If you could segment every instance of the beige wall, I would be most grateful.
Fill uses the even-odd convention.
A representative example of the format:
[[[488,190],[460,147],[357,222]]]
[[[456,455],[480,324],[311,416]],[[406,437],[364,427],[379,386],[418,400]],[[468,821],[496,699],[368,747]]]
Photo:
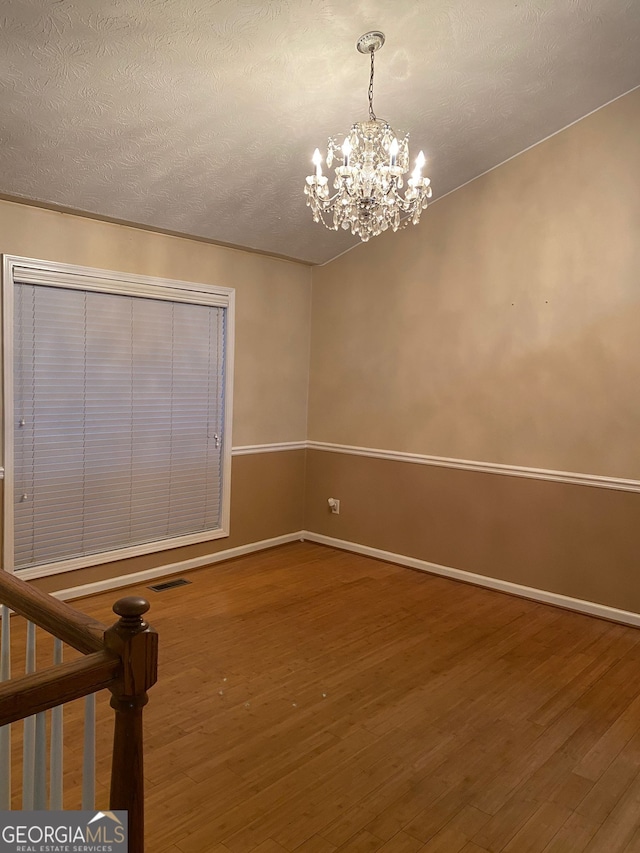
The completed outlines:
[[[419,226],[379,238],[314,271],[310,384],[309,437],[314,441],[640,480],[640,89],[610,105],[431,206]],[[314,450],[308,452],[305,521],[310,531],[439,564],[624,609],[640,611],[637,563],[640,550],[640,494]],[[341,499],[340,516],[328,513],[327,497]]]
[[[432,563],[625,610],[640,612],[640,575],[637,558],[640,551],[640,494],[555,482],[310,450],[307,459],[307,499],[305,511],[307,530]],[[327,509],[326,497],[332,495],[341,498],[341,514],[333,515]]]
[[[29,257],[139,274],[201,282],[236,288],[236,327],[233,446],[304,440],[306,431],[311,283],[311,268],[304,265],[200,242],[0,200],[0,252]],[[231,537],[202,545],[166,551],[122,563],[109,563],[96,569],[55,576],[45,583],[48,589],[61,588],[178,561],[299,530],[303,526],[301,501],[304,471],[304,452],[233,458]]]
[[[395,234],[385,234],[314,271],[309,426],[309,438],[321,441],[457,458],[640,479],[640,191],[640,89],[605,108],[433,205],[417,226]]]
[[[0,252],[97,268],[219,285],[236,289],[236,333],[233,446],[303,440],[306,435],[311,267],[257,254],[0,200]]]

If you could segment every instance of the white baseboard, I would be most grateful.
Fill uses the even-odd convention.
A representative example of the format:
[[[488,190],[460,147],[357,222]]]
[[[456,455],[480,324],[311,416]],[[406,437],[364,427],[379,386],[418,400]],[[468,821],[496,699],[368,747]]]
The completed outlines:
[[[372,557],[415,569],[518,596],[636,627],[640,627],[640,614],[611,607],[563,595],[449,567],[359,544],[303,530],[300,537],[305,540]]]
[[[61,600],[69,600],[111,590],[139,584],[151,580],[198,568],[215,563],[228,560],[251,553],[302,539],[301,531],[247,544],[205,556],[118,576],[57,591],[50,594]]]
[[[205,556],[65,589],[52,593],[58,599],[69,600],[142,583],[151,580],[187,571],[298,540],[305,540],[360,554],[433,574],[503,592],[635,627],[640,627],[640,614],[531,587],[499,579],[473,573],[364,545],[308,531],[297,532],[236,547]]]

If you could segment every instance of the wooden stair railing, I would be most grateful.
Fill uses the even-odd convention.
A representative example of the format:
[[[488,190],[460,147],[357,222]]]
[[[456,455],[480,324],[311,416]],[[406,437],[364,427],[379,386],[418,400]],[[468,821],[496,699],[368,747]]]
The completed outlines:
[[[117,601],[112,609],[120,618],[112,627],[108,627],[31,586],[14,575],[0,570],[0,602],[55,637],[84,654],[83,658],[63,663],[0,683],[0,727],[107,688],[112,692],[111,706],[115,711],[115,720],[109,809],[128,811],[129,853],[144,853],[144,799],[142,709],[148,700],[147,691],[157,680],[158,635],[143,619],[150,603],[139,597],[126,597]]]

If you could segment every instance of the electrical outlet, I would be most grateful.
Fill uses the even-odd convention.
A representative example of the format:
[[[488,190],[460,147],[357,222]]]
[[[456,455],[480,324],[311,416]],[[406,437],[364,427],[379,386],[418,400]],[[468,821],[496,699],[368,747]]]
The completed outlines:
[[[333,514],[340,514],[340,499],[330,498],[328,500],[328,505],[330,509]]]

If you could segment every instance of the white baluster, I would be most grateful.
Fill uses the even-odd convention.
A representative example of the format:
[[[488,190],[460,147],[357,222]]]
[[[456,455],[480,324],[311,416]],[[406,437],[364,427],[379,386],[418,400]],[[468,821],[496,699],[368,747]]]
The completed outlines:
[[[95,694],[89,694],[85,700],[84,743],[82,795],[82,810],[94,810],[95,804]]]
[[[45,810],[47,798],[46,781],[46,712],[41,712],[36,715],[35,732],[33,802],[33,808],[36,810]]]
[[[35,716],[24,719],[23,744],[23,789],[22,810],[33,810],[34,804],[35,760],[35,727],[36,721]],[[35,672],[35,646],[36,642],[35,625],[27,621],[26,650],[26,665],[25,670],[27,674]]]
[[[63,705],[52,708],[51,715],[50,771],[50,799],[49,806],[50,810],[63,810]],[[63,642],[55,637],[54,642],[54,664],[62,664],[63,656]]]
[[[11,725],[0,728],[0,810],[7,811],[11,809]],[[0,681],[6,681],[10,679],[11,671],[10,628],[10,616],[8,607],[0,605],[1,631],[0,666]]]

